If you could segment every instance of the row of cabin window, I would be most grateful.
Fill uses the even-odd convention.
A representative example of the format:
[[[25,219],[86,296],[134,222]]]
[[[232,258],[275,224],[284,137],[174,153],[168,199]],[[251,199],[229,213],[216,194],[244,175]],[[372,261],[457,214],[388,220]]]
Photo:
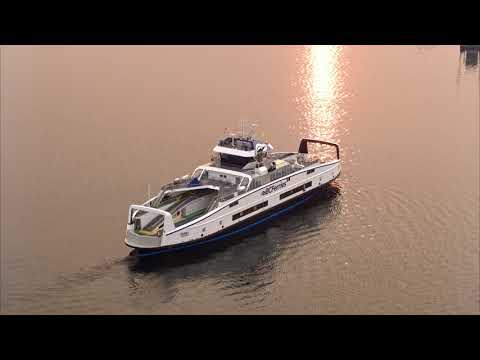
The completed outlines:
[[[268,201],[266,201],[252,207],[242,211],[238,213],[233,215],[232,218],[233,221],[238,219],[239,218],[247,215],[261,208],[268,206]]]
[[[241,217],[245,216],[261,208],[268,206],[268,201],[266,201],[252,207],[242,211],[232,216],[232,220],[234,221]],[[293,194],[297,192],[299,192],[307,188],[312,186],[312,182],[310,180],[310,182],[281,194],[280,195],[280,199],[282,199]],[[235,203],[230,204],[230,208],[236,205],[238,205],[238,201],[233,202]]]
[[[293,194],[304,190],[305,189],[313,185],[312,184],[311,180],[310,182],[285,192],[281,194],[280,195],[280,200]]]

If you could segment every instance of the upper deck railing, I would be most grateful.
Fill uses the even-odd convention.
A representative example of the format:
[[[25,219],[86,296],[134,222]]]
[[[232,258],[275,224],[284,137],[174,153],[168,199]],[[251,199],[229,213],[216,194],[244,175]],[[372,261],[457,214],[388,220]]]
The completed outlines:
[[[255,146],[256,140],[249,138],[241,138],[235,137],[237,138],[227,138],[218,142],[218,146],[219,146],[240,150],[247,151],[251,151],[255,149]]]
[[[255,177],[252,180],[249,190],[252,190],[259,187],[267,184],[280,178],[288,175],[300,169],[299,167],[289,164],[274,170],[266,174]]]

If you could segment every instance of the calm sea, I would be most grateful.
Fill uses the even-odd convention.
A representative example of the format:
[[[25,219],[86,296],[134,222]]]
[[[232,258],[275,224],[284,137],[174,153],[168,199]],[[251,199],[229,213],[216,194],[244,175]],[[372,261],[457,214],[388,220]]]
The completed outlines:
[[[478,53],[461,53],[459,46],[13,46],[1,48],[1,312],[5,314],[431,314],[479,314],[479,127],[480,77]],[[296,150],[302,136],[331,140],[341,145],[342,174],[328,190],[308,206],[277,219],[253,235],[209,249],[138,264],[123,243],[129,204],[146,201],[148,191],[157,192],[160,186],[210,160],[211,150],[226,129],[238,129],[241,120],[257,123],[257,134],[269,140],[278,151]]]

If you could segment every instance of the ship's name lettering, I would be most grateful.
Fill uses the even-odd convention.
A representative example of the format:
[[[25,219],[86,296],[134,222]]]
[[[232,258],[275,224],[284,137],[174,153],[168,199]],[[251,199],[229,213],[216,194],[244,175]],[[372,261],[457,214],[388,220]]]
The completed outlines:
[[[266,195],[276,191],[286,186],[287,181],[284,181],[284,182],[270,186],[266,188],[262,191],[262,195]]]

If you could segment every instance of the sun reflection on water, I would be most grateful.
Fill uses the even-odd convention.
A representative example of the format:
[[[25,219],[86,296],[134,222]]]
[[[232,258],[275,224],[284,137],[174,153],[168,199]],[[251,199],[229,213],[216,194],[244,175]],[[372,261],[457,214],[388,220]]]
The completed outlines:
[[[343,56],[344,46],[321,45],[307,46],[304,51],[303,68],[300,72],[300,79],[304,94],[299,100],[305,120],[300,124],[302,135],[313,138],[327,140],[338,141],[339,121],[346,113],[341,104],[346,95],[344,91],[344,85]]]

